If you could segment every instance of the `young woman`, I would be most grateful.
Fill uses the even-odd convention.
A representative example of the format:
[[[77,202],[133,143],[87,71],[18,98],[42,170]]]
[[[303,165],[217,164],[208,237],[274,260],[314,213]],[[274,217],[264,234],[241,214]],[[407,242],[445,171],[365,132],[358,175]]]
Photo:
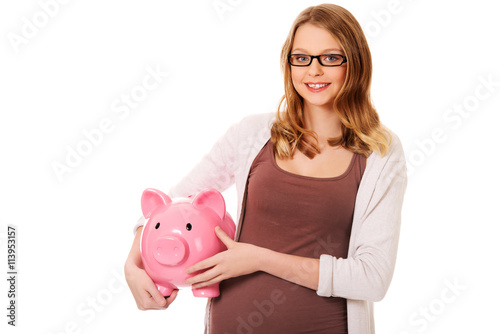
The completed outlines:
[[[374,333],[372,303],[383,298],[390,284],[395,264],[403,199],[406,186],[406,168],[404,154],[398,138],[382,125],[370,100],[371,56],[365,37],[357,20],[344,8],[331,4],[308,7],[296,18],[282,50],[281,63],[285,81],[285,92],[277,113],[251,115],[231,127],[202,160],[180,183],[170,189],[170,196],[188,196],[208,187],[223,191],[235,182],[238,196],[237,234],[234,241],[218,228],[214,231],[229,249],[187,268],[188,273],[209,269],[188,279],[187,283],[200,287],[220,282],[221,296],[207,300],[206,333]],[[128,284],[140,309],[165,309],[176,299],[177,290],[165,301],[142,268],[139,252],[140,226],[125,266]]]

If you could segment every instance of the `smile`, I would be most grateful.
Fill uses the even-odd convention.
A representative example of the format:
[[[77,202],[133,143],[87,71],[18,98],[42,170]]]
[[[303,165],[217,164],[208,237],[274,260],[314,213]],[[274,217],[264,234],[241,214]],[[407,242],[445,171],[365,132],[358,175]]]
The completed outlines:
[[[305,83],[306,86],[309,91],[313,93],[317,93],[321,92],[325,90],[329,87],[331,83]]]
[[[322,84],[305,84],[309,87],[315,89],[317,89],[325,87],[329,85],[329,83],[326,83]]]

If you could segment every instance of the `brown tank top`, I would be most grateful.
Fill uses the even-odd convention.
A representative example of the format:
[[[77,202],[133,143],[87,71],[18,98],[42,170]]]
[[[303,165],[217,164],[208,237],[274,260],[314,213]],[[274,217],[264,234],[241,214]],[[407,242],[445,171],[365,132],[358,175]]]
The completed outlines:
[[[255,159],[251,167],[247,183],[246,201],[242,212],[244,213],[239,241],[267,248],[275,251],[304,257],[317,258],[322,254],[328,254],[341,258],[347,257],[356,194],[366,163],[366,158],[358,154],[354,154],[349,166],[343,174],[337,177],[319,178],[298,175],[285,171],[278,166],[275,160],[272,143],[268,141]],[[255,273],[225,280],[220,283],[221,296],[212,299],[209,311],[209,334],[256,333],[347,333],[347,311],[345,299],[336,297],[327,298],[318,296],[314,290],[295,284],[264,272],[260,271]]]

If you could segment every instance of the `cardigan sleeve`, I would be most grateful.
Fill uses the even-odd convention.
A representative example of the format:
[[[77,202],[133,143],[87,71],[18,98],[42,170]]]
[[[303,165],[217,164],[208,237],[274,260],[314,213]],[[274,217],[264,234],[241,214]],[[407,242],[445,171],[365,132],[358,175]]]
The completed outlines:
[[[177,184],[170,189],[169,194],[172,197],[185,196],[191,195],[208,188],[213,188],[221,192],[232,186],[238,179],[240,188],[242,177],[246,183],[247,174],[244,173],[252,162],[254,155],[251,153],[258,153],[269,137],[270,123],[274,117],[274,113],[263,113],[261,114],[253,114],[243,117],[240,121],[232,124],[223,136],[219,138],[212,148],[190,172]]]
[[[352,230],[350,254],[347,258],[337,258],[327,254],[321,254],[320,259],[320,268],[317,295],[327,297],[332,296],[358,300],[379,301],[383,299],[391,282],[395,266],[401,219],[402,204],[407,183],[406,164],[403,151],[398,138],[394,136],[393,146],[385,159],[378,157],[377,168],[369,173],[367,181],[369,194],[365,206],[358,208],[362,213],[357,222],[358,226]]]

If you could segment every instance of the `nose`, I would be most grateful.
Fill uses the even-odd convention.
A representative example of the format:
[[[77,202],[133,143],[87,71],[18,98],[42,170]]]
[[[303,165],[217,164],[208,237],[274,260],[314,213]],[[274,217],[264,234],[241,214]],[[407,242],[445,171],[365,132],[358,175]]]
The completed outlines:
[[[323,73],[323,66],[320,64],[318,59],[316,58],[314,59],[313,59],[311,64],[309,65],[308,70],[309,75],[314,76],[322,75]]]
[[[152,250],[154,258],[160,263],[166,265],[172,266],[180,264],[185,261],[188,255],[188,246],[183,238],[179,238],[175,236],[163,236],[165,237],[158,238],[155,242]]]

